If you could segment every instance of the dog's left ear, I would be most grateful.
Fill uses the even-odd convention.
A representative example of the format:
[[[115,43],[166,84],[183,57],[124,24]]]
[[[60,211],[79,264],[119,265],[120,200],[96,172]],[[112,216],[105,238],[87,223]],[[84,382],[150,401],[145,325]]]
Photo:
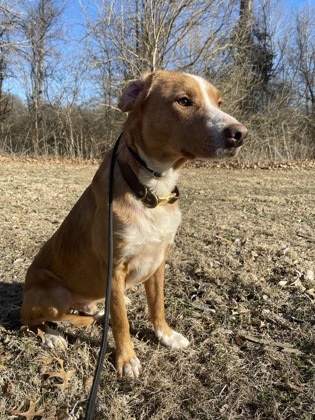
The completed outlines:
[[[124,112],[128,112],[135,106],[137,99],[141,96],[145,97],[148,90],[148,86],[151,80],[151,74],[146,73],[143,77],[144,78],[131,81],[124,89],[120,98],[118,105],[119,109]]]

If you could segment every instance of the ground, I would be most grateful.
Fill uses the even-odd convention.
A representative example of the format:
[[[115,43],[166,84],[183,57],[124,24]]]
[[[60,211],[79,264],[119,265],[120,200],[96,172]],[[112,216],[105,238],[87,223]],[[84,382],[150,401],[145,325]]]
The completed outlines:
[[[128,308],[134,347],[144,369],[139,380],[118,380],[113,366],[114,348],[111,333],[102,377],[95,419],[295,419],[313,419],[315,415],[315,343],[314,339],[315,265],[315,166],[302,166],[247,169],[198,165],[184,169],[179,183],[183,221],[168,259],[166,274],[166,300],[167,316],[172,327],[186,336],[192,342],[188,350],[178,351],[164,348],[156,341],[147,317],[143,286],[129,293],[131,303]],[[25,271],[42,244],[53,233],[92,178],[98,165],[56,161],[39,161],[1,158],[0,166],[0,419],[22,418],[71,419],[84,418],[84,412],[97,358],[102,327],[97,325],[80,330],[69,327],[60,328],[66,333],[69,344],[68,352],[59,352],[43,347],[40,335],[20,328],[19,315]]]

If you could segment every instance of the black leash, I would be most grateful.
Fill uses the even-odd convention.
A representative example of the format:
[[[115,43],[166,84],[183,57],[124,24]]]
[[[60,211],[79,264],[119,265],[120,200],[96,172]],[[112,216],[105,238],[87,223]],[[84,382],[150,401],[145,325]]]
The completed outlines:
[[[107,279],[105,301],[105,308],[103,326],[103,330],[99,354],[91,390],[86,411],[86,420],[92,420],[94,415],[96,401],[105,355],[107,344],[109,325],[110,305],[113,263],[113,215],[112,211],[113,191],[113,182],[115,163],[118,146],[122,135],[121,133],[116,142],[111,157],[109,179],[108,202],[108,258]]]

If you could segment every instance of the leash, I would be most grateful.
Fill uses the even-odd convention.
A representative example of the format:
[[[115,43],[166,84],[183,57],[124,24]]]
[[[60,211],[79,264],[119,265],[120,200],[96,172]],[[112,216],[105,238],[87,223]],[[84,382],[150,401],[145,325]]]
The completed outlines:
[[[110,164],[108,200],[108,256],[107,279],[105,301],[105,307],[103,325],[103,330],[99,353],[93,381],[88,401],[85,420],[92,420],[94,415],[97,395],[98,390],[107,346],[109,325],[109,324],[111,289],[113,266],[113,214],[112,210],[113,194],[113,181],[116,156],[119,143],[122,136],[122,132],[118,138],[113,149]]]

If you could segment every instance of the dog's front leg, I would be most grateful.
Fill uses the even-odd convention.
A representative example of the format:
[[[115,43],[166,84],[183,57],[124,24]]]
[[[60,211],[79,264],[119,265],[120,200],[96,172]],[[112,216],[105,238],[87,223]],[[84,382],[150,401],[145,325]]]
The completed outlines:
[[[129,325],[124,297],[125,284],[124,283],[124,275],[116,275],[113,279],[111,298],[111,321],[113,334],[116,346],[116,353],[115,362],[117,371],[119,377],[126,376],[134,378],[138,378],[141,367],[140,362],[134,351],[130,336]]]
[[[184,336],[170,328],[165,319],[164,296],[164,275],[165,263],[163,262],[161,266],[157,270],[145,283],[145,287],[149,310],[149,316],[154,327],[155,333],[160,342],[167,347],[178,349],[189,347],[189,341]]]

